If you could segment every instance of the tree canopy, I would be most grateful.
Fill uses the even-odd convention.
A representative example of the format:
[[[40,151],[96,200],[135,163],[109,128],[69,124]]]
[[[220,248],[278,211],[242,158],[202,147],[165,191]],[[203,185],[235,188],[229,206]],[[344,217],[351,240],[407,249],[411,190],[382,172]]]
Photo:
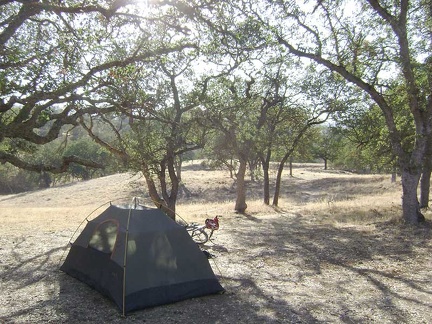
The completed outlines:
[[[140,14],[136,7],[129,5],[135,1],[1,1],[0,6],[0,57],[0,161],[10,163],[21,168],[38,171],[63,172],[72,161],[94,167],[101,165],[72,156],[64,156],[62,164],[52,165],[35,164],[22,158],[20,153],[28,151],[35,145],[45,144],[54,140],[68,127],[78,126],[78,118],[87,115],[116,112],[120,103],[114,102],[103,93],[110,87],[110,78],[115,77],[117,69],[143,62],[149,62],[162,55],[188,48],[194,44],[179,43],[159,44],[145,28],[151,19]],[[169,26],[167,21],[166,27],[174,32],[176,25]],[[137,29],[142,32],[133,33]]]
[[[402,205],[404,221],[414,224],[423,219],[420,208],[427,199],[418,200],[417,191],[420,182],[429,189],[432,151],[432,13],[430,0],[296,1],[251,0],[247,1],[171,0],[136,1],[47,0],[19,1],[0,1],[0,162],[39,172],[63,173],[72,163],[90,167],[102,167],[100,162],[71,149],[62,151],[58,159],[37,163],[30,158],[39,146],[52,142],[74,128],[83,127],[92,140],[118,156],[129,167],[143,172],[153,199],[173,211],[181,178],[174,166],[182,154],[205,145],[210,138],[224,138],[244,173],[248,161],[260,159],[265,171],[270,160],[279,157],[279,176],[284,165],[308,129],[331,118],[354,130],[360,141],[372,138],[367,147],[375,154],[385,151],[390,161],[396,161],[402,175],[403,195]],[[239,190],[236,209],[245,211],[245,198]],[[370,120],[386,127],[384,132],[377,127],[367,127]],[[96,132],[95,124],[104,124],[106,134]],[[264,192],[264,202],[269,203],[268,187]],[[277,189],[272,203],[277,204]]]

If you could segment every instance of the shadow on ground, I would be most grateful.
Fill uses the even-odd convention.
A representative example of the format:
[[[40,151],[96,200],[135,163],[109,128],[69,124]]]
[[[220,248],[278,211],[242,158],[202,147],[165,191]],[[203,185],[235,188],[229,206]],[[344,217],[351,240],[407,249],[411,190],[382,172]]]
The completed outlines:
[[[54,234],[35,236],[25,243],[17,240],[0,250],[2,260],[7,253],[8,267],[1,267],[2,289],[2,308],[0,322],[11,323],[29,322],[78,323],[292,323],[340,322],[357,323],[368,321],[386,323],[394,322],[403,323],[416,322],[413,313],[421,314],[425,322],[431,322],[432,296],[432,285],[429,272],[431,231],[429,227],[413,229],[400,228],[391,224],[377,226],[374,231],[352,227],[338,228],[328,225],[310,224],[300,216],[281,214],[261,217],[234,216],[224,221],[224,226],[217,234],[213,243],[209,243],[206,248],[217,256],[210,262],[226,290],[225,294],[196,298],[173,304],[137,311],[124,318],[113,303],[92,289],[58,270],[64,238],[55,238]],[[36,251],[35,247],[42,242],[46,245],[43,251]]]
[[[236,243],[230,250],[229,263],[225,263],[228,272],[232,275],[236,268],[234,261],[243,270],[240,274],[252,281],[260,292],[258,298],[273,302],[262,306],[261,312],[266,306],[268,313],[278,314],[276,319],[289,318],[293,312],[300,321],[308,322],[323,321],[360,322],[369,321],[409,323],[415,321],[412,316],[417,313],[432,319],[430,312],[432,308],[432,284],[428,270],[432,264],[430,254],[431,229],[429,222],[420,228],[409,228],[390,223],[377,225],[375,230],[366,230],[352,226],[342,228],[329,225],[310,224],[300,216],[285,214],[259,221],[239,217],[228,225]],[[247,271],[240,265],[246,265],[256,271]],[[253,295],[252,291],[245,289],[243,295]]]

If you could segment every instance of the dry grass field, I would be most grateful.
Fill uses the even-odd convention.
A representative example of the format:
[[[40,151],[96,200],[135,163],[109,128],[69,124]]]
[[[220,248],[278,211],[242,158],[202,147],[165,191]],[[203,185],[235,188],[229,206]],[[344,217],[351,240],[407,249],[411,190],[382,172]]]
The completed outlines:
[[[208,170],[196,162],[185,166],[182,180],[193,195],[179,199],[177,214],[189,222],[203,222],[205,218],[221,215],[221,228],[204,247],[216,257],[209,262],[226,290],[226,294],[203,297],[135,312],[124,319],[113,303],[85,285],[58,270],[70,240],[79,224],[91,213],[96,216],[110,200],[114,203],[129,201],[135,196],[146,197],[143,179],[136,175],[120,174],[84,182],[80,182],[28,193],[0,196],[0,323],[272,323],[432,323],[432,271],[431,212],[426,212],[427,224],[414,228],[400,224],[400,183],[391,183],[388,175],[358,175],[334,170],[324,171],[321,165],[295,165],[293,177],[285,176],[279,209],[261,204],[261,184],[249,183],[247,216],[233,213],[235,189],[227,171]]]

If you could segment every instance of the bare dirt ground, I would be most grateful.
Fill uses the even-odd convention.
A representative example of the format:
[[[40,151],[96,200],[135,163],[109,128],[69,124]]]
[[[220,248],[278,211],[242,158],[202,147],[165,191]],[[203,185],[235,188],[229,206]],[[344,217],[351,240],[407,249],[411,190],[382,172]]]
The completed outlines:
[[[188,221],[202,221],[209,216],[222,215],[220,229],[204,248],[216,256],[209,261],[225,290],[225,294],[192,299],[177,303],[138,311],[123,318],[113,303],[92,289],[58,270],[70,239],[83,219],[97,208],[96,215],[107,201],[127,200],[134,196],[145,196],[140,177],[126,174],[115,175],[24,194],[0,196],[0,323],[287,323],[432,323],[432,253],[430,213],[426,213],[427,223],[417,228],[406,227],[395,221],[400,215],[400,184],[391,184],[388,176],[355,175],[343,172],[321,170],[320,166],[297,165],[293,178],[285,177],[280,208],[276,210],[262,205],[259,201],[261,193],[259,184],[250,184],[248,215],[238,215],[232,212],[235,190],[227,172],[207,170],[196,163],[185,168],[183,178],[192,195],[179,201],[178,214]]]

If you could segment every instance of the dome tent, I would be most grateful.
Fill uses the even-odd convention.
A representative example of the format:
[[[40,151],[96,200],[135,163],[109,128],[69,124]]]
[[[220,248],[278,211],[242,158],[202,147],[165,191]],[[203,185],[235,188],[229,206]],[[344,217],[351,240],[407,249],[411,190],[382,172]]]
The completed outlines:
[[[166,215],[162,210],[155,208],[146,208],[142,206],[128,207],[111,205],[98,216],[88,222],[82,232],[72,244],[61,270],[94,288],[114,301],[124,315],[130,311],[220,292],[224,290],[218,281],[205,255],[191,238],[184,227],[178,224]]]

